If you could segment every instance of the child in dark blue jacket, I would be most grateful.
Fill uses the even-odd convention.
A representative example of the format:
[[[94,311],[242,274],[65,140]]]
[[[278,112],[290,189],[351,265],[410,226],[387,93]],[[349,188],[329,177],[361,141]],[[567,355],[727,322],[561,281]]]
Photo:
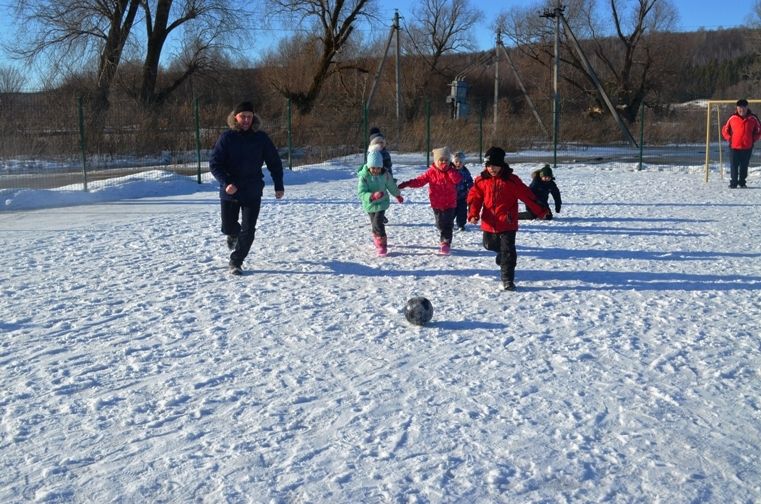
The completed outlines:
[[[467,199],[468,193],[473,184],[473,179],[471,174],[465,164],[466,158],[464,152],[459,151],[452,158],[453,164],[461,176],[461,180],[457,185],[457,204],[455,216],[457,230],[464,231],[467,220]]]
[[[383,167],[387,173],[389,173],[393,178],[393,172],[392,168],[393,164],[389,153],[387,149],[388,144],[384,136],[377,127],[370,128],[369,138],[368,152],[376,150],[381,153],[383,161]]]
[[[536,197],[537,202],[547,209],[549,213],[546,218],[548,220],[552,219],[552,214],[549,205],[549,196],[552,195],[554,201],[555,213],[560,213],[562,204],[561,195],[559,189],[554,180],[555,180],[551,167],[546,163],[541,169],[537,170],[532,173],[532,180],[529,187]],[[528,209],[518,214],[519,219],[525,219],[529,220],[537,217]]]

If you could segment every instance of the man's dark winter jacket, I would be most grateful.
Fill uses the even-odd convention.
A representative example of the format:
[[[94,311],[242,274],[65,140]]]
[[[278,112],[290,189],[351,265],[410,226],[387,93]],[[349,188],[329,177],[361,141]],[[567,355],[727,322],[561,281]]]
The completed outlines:
[[[220,199],[239,201],[242,205],[248,204],[261,197],[265,185],[262,167],[265,162],[271,175],[276,191],[283,191],[283,167],[277,150],[268,135],[259,129],[261,122],[260,118],[255,115],[251,128],[246,131],[242,131],[237,128],[232,114],[228,119],[229,130],[221,134],[215,145],[210,157],[209,166],[211,173],[220,184]],[[239,189],[234,195],[230,195],[225,192],[225,187],[229,184],[233,184]]]

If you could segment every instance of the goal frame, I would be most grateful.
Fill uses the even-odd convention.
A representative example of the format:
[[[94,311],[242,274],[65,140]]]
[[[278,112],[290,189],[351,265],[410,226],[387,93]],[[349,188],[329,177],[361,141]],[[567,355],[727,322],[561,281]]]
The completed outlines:
[[[724,141],[721,134],[721,130],[724,123],[728,120],[729,116],[722,119],[719,105],[732,105],[736,104],[737,100],[706,100],[706,131],[705,154],[705,171],[704,175],[706,184],[708,182],[710,169],[709,170],[711,138],[712,134],[711,129],[711,115],[714,109],[716,113],[716,138],[718,145],[720,174],[722,179],[724,179],[724,170],[722,142]],[[761,99],[747,99],[749,104],[761,104]]]

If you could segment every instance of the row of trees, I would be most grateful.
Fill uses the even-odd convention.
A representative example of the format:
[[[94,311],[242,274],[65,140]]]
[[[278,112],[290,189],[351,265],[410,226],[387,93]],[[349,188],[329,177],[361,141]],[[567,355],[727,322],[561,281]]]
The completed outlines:
[[[239,16],[226,0],[187,0],[180,2],[169,0],[18,0],[17,13],[24,30],[15,51],[32,64],[46,64],[50,69],[47,75],[66,76],[89,73],[91,78],[89,89],[92,119],[96,122],[109,107],[111,94],[121,70],[125,67],[140,65],[140,80],[128,88],[131,95],[146,107],[161,105],[172,92],[196,71],[212,66],[213,55],[223,52],[225,40],[231,32],[242,27]],[[159,87],[160,61],[170,35],[178,33],[179,50],[172,64],[182,71],[173,73],[174,78]]]
[[[303,117],[314,113],[317,104],[321,109],[348,106],[357,111],[366,100],[384,46],[382,37],[367,37],[365,28],[382,26],[376,5],[369,0],[329,1],[315,0],[18,0],[18,17],[26,28],[14,51],[34,64],[49,66],[50,88],[65,88],[87,93],[92,125],[97,128],[115,95],[136,100],[145,110],[159,110],[170,101],[201,95],[206,100],[229,100],[245,95],[256,96],[263,105],[277,97],[288,98]],[[642,103],[661,111],[672,101],[712,97],[719,89],[750,96],[761,80],[758,27],[717,32],[673,33],[677,15],[669,0],[611,0],[603,10],[593,0],[566,0],[561,10],[623,118],[634,123]],[[494,51],[475,52],[472,34],[484,16],[467,0],[421,0],[399,27],[403,73],[401,89],[405,120],[419,117],[425,98],[443,99],[449,82],[458,75],[469,75],[471,94],[487,102],[493,98]],[[559,12],[557,0],[548,0],[530,6],[515,8],[500,15],[488,28],[505,39],[529,95],[538,103],[551,102],[555,35],[559,35],[560,86],[564,109],[596,115],[605,109],[601,98],[572,43],[568,29],[557,32],[552,13]],[[297,26],[248,71],[241,70],[252,65],[242,58],[243,50],[256,45],[249,35],[258,22],[265,26]],[[515,79],[503,77],[498,89],[506,114],[525,111],[527,102]],[[393,104],[395,87],[393,65],[387,65],[380,84],[382,94],[375,103]],[[24,78],[14,69],[0,69],[0,91],[16,89]],[[761,0],[755,0],[756,17],[761,21]]]

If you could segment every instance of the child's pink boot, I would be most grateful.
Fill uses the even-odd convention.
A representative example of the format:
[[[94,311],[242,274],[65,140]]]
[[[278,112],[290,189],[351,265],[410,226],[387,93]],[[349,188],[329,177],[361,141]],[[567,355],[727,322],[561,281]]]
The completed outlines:
[[[388,253],[387,248],[387,236],[386,238],[385,236],[380,238],[380,247],[378,251],[378,255],[382,257],[386,257]]]
[[[387,241],[386,237],[380,237],[374,235],[373,238],[374,244],[376,248],[377,255],[384,258],[387,254],[387,247],[386,243]]]

